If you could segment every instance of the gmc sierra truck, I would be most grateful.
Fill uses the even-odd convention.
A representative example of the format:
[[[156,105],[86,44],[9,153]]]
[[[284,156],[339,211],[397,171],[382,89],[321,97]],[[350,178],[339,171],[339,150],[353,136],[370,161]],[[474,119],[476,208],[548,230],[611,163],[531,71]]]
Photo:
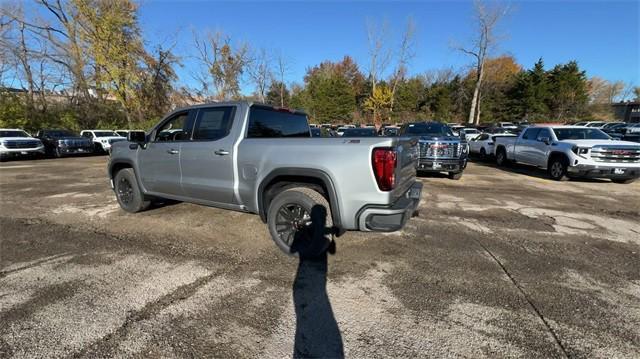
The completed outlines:
[[[439,122],[419,122],[406,124],[401,127],[399,136],[406,139],[411,138],[417,139],[419,143],[419,159],[417,166],[417,171],[442,172],[447,172],[450,179],[459,180],[462,176],[463,172],[466,167],[468,158],[468,146],[463,133],[459,136],[455,136],[450,128],[446,125]]]
[[[108,167],[108,175],[119,205],[127,212],[138,212],[147,208],[153,199],[169,199],[258,214],[267,225],[271,236],[279,248],[289,254],[313,255],[329,246],[310,248],[314,242],[331,243],[334,235],[338,236],[349,230],[389,232],[399,230],[414,213],[420,198],[422,183],[416,180],[417,141],[388,137],[332,138],[311,137],[307,116],[302,112],[245,102],[228,102],[194,106],[173,111],[149,132],[133,131],[128,135],[128,141],[113,143]]]
[[[608,178],[617,183],[631,183],[640,177],[640,144],[624,141],[615,140],[598,128],[573,126],[537,126],[527,128],[517,137],[500,137],[496,139],[495,150],[495,157],[498,165],[502,166],[511,161],[535,166],[547,170],[550,177],[555,180],[565,180],[572,177]]]

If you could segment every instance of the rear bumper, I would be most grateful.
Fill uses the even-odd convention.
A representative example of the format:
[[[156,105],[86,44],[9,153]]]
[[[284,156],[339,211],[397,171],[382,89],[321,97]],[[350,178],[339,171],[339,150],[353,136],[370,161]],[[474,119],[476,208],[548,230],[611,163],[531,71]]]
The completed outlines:
[[[640,167],[625,167],[623,163],[619,166],[611,165],[589,165],[581,164],[583,165],[572,166],[567,168],[568,174],[573,176],[587,178],[599,178],[622,179],[640,178]]]
[[[463,171],[466,167],[467,163],[467,159],[465,156],[464,158],[454,159],[433,159],[421,158],[416,168],[419,171],[442,172],[459,172]]]
[[[391,232],[399,230],[403,227],[408,220],[412,217],[418,206],[423,186],[421,182],[415,182],[407,192],[394,203],[388,206],[370,205],[365,206],[359,210],[356,216],[356,220],[359,225],[359,231],[368,231]]]

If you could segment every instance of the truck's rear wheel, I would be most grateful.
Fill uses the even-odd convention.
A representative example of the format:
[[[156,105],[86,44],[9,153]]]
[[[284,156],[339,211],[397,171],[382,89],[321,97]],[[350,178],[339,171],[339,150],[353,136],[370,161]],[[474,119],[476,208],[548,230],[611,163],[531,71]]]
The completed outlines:
[[[302,187],[297,187],[285,190],[277,195],[270,203],[267,214],[267,221],[271,237],[279,248],[288,255],[307,257],[313,257],[323,254],[329,247],[333,239],[332,231],[333,223],[329,203],[322,195],[313,189]]]
[[[507,159],[506,152],[504,148],[499,148],[496,152],[496,162],[498,166],[506,166],[508,161]]]
[[[448,178],[454,180],[458,180],[462,178],[463,172],[449,172],[448,174]]]
[[[134,171],[130,168],[126,168],[118,171],[114,179],[114,188],[117,200],[122,209],[128,212],[133,213],[139,212],[145,210],[149,207],[151,202],[149,200],[145,200],[144,196],[140,189],[136,180]]]

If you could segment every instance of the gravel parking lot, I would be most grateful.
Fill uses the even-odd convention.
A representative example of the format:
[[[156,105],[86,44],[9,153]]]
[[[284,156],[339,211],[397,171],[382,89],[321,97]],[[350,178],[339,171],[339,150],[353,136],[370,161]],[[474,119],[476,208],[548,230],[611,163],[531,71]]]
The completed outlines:
[[[106,157],[7,162],[0,165],[0,357],[105,357],[109,356],[228,357],[338,356],[365,357],[459,356],[464,357],[640,357],[640,182],[625,186],[605,181],[551,182],[543,172],[523,168],[499,169],[485,163],[471,163],[460,182],[437,176],[421,178],[425,184],[419,217],[412,219],[402,232],[387,234],[348,233],[337,240],[337,253],[315,261],[301,261],[281,255],[258,216],[180,203],[168,203],[136,215],[121,212],[108,185],[105,172]]]

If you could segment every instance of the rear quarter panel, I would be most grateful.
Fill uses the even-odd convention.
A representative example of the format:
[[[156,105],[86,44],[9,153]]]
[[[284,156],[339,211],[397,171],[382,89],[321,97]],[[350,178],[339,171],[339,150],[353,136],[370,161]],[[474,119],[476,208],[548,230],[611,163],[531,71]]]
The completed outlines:
[[[253,212],[258,212],[258,186],[274,170],[285,168],[302,168],[320,170],[330,177],[337,195],[339,212],[344,229],[357,229],[355,215],[363,206],[372,204],[389,205],[411,185],[415,178],[415,165],[411,162],[410,145],[406,144],[398,147],[398,159],[399,165],[396,171],[396,177],[399,182],[392,192],[379,191],[373,172],[371,158],[373,147],[392,147],[403,142],[396,138],[323,138],[303,138],[245,139],[241,141],[238,151],[239,193],[241,201]]]

